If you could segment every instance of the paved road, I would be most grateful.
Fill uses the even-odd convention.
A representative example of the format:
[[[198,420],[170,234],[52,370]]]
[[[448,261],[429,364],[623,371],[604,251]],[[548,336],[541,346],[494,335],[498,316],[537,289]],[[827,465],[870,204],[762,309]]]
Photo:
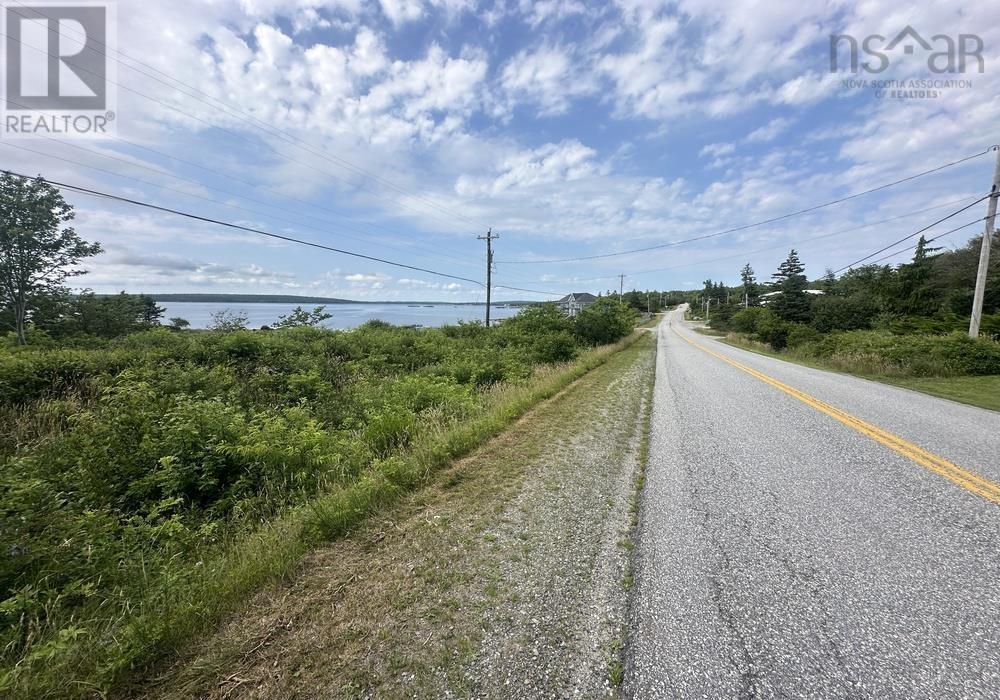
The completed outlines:
[[[987,498],[1000,480],[1000,414],[842,375],[818,371],[735,349],[688,329],[676,313],[660,324],[651,449],[637,550],[637,569],[624,690],[632,697],[1000,698],[1000,506]],[[933,469],[954,475],[939,457],[987,480],[955,483]],[[849,412],[838,421],[823,405]],[[707,351],[743,364],[743,370]],[[907,441],[891,449],[892,435]]]

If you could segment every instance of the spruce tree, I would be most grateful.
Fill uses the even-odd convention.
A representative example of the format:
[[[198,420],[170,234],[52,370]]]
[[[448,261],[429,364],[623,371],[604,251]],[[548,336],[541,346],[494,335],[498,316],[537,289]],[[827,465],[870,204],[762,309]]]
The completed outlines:
[[[781,293],[773,297],[770,306],[775,314],[787,321],[801,323],[809,323],[811,302],[810,295],[805,291],[809,282],[804,273],[804,266],[801,262],[796,251],[792,249],[786,259],[772,276],[775,281],[776,290]]]
[[[757,288],[754,270],[748,261],[741,270],[741,274],[743,298],[747,306],[752,306],[756,305],[757,299]]]

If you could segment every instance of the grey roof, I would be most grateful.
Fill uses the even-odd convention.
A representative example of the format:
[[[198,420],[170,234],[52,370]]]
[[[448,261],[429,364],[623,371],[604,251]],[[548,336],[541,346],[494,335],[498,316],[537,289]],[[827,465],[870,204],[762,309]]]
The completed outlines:
[[[596,302],[597,298],[595,295],[588,293],[571,293],[560,299],[557,303],[568,303],[572,301],[588,303]]]

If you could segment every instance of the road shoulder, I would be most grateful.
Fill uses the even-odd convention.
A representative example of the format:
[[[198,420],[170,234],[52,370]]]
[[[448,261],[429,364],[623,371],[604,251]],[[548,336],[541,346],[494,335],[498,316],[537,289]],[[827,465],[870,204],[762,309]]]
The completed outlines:
[[[624,630],[633,502],[654,367],[655,339],[646,337],[616,355],[467,458],[442,471],[431,486],[411,495],[387,516],[374,518],[356,533],[310,555],[296,580],[258,594],[247,612],[233,619],[158,680],[155,695],[225,697],[568,696],[601,697],[612,693]]]

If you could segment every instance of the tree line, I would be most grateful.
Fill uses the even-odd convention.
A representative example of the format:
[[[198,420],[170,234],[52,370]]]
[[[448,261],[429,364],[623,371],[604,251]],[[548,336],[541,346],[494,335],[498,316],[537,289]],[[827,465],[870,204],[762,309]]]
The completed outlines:
[[[874,329],[898,333],[943,333],[960,330],[968,326],[982,237],[974,237],[961,248],[950,250],[934,247],[921,235],[911,261],[900,265],[869,264],[851,269],[838,277],[830,269],[821,277],[810,281],[797,251],[793,249],[767,282],[759,282],[749,262],[740,270],[741,284],[731,287],[707,279],[701,291],[688,295],[697,315],[707,314],[711,327],[722,330],[745,330],[751,319],[765,319],[776,327],[771,345],[782,346],[790,332],[809,335],[802,327],[821,333]],[[990,263],[983,305],[984,315],[983,333],[990,336],[1000,332],[1000,259],[994,257]],[[1000,232],[994,232],[995,245],[1000,244]],[[741,314],[746,309],[762,309]]]

